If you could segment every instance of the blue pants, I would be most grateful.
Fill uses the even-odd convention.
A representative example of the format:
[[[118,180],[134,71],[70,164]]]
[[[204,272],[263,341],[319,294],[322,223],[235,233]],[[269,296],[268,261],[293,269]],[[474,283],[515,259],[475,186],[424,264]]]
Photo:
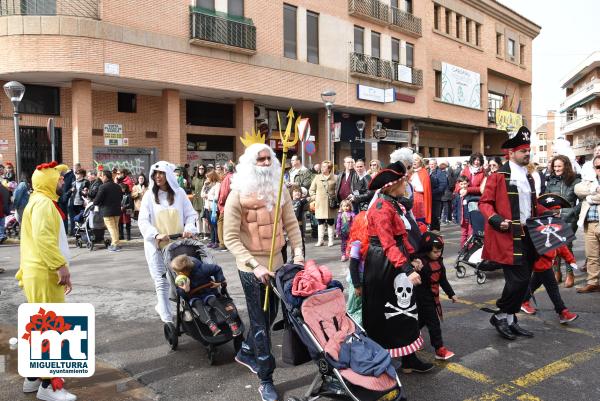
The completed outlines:
[[[1,217],[0,220],[0,240],[6,238],[5,229],[5,217]]]
[[[269,294],[269,309],[265,314],[263,307],[266,287],[255,277],[253,273],[239,271],[240,278],[246,301],[247,308],[250,326],[248,333],[240,351],[246,355],[256,359],[258,370],[257,374],[262,383],[267,382],[272,382],[273,373],[276,366],[274,357],[271,352],[270,328],[276,317],[278,312],[278,299],[272,290]]]
[[[453,219],[456,224],[460,224],[460,218],[459,214],[461,209],[461,205],[460,196],[456,194],[454,194],[454,196],[452,200],[452,207]]]

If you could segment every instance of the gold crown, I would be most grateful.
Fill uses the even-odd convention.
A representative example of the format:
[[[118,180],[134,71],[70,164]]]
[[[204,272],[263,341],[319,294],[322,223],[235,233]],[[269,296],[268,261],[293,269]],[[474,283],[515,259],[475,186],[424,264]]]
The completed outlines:
[[[247,132],[245,132],[245,136],[240,138],[243,144],[246,148],[256,143],[264,144],[265,142],[265,135],[260,133],[260,132],[253,128],[251,134]]]

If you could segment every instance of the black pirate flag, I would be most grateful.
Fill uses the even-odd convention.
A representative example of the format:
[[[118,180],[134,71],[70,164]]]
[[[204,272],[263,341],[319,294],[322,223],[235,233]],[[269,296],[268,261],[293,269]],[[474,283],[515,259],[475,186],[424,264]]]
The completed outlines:
[[[575,236],[570,226],[560,218],[554,215],[546,214],[541,216],[527,219],[527,227],[532,241],[539,255],[542,255],[574,240]]]

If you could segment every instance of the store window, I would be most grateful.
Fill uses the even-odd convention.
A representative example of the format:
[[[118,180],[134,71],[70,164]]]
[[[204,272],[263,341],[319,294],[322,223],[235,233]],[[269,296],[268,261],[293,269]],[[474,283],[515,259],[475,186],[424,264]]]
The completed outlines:
[[[60,115],[60,92],[59,88],[55,87],[36,85],[25,85],[26,88],[24,96],[19,106],[19,112],[25,114],[56,115]]]
[[[186,124],[197,126],[235,128],[234,113],[235,106],[231,104],[212,103],[188,100],[186,103]]]

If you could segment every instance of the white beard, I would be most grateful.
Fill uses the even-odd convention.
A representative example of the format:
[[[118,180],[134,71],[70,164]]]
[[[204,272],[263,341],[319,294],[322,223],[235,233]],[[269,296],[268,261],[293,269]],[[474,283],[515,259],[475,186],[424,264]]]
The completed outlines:
[[[274,164],[270,166],[243,165],[239,164],[237,168],[237,172],[233,175],[232,180],[231,188],[239,191],[242,196],[247,196],[253,194],[260,200],[265,201],[267,210],[271,211],[276,203],[278,191],[278,187],[281,174],[278,166]]]

